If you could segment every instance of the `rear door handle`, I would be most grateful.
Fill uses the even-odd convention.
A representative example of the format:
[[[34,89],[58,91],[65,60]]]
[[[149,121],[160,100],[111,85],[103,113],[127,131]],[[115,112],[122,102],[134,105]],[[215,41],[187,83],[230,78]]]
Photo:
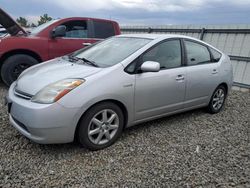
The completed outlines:
[[[213,69],[212,74],[217,74],[218,73],[217,69]]]
[[[176,77],[176,81],[180,81],[184,80],[184,76],[183,75],[179,75]]]

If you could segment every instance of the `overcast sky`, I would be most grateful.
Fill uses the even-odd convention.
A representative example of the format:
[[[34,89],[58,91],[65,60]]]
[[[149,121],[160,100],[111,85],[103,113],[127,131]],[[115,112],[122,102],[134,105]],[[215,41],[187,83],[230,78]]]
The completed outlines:
[[[121,24],[146,25],[181,24],[246,24],[246,23],[250,24],[250,0],[0,0],[0,6],[12,16],[16,18],[20,16],[25,17],[34,22],[38,19],[39,15],[47,13],[54,18],[59,18],[75,16],[88,17],[93,17],[111,19],[118,21]]]

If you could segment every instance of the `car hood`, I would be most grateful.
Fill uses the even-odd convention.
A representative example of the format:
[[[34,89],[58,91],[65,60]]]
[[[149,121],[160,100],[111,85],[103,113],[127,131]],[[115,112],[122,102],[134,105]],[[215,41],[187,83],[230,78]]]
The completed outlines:
[[[17,22],[12,19],[4,10],[0,8],[0,23],[7,31],[11,36],[14,36],[18,34],[26,34],[26,32],[21,26],[17,24]]]
[[[35,95],[35,94],[46,86],[53,83],[64,79],[71,78],[85,78],[102,70],[102,68],[98,68],[87,65],[80,63],[72,63],[68,61],[61,58],[56,58],[58,59],[51,60],[47,62],[34,66],[28,69],[22,74],[21,74],[16,83],[16,90],[30,95]]]

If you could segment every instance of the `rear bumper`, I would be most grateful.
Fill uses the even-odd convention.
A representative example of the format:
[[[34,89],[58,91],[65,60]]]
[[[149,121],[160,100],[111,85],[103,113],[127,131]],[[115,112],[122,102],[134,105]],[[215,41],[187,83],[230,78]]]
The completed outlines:
[[[74,141],[75,130],[79,119],[78,115],[79,109],[77,108],[66,108],[61,105],[57,103],[49,104],[40,104],[32,102],[14,95],[13,88],[13,84],[9,90],[8,98],[7,96],[6,101],[8,103],[9,113],[9,118],[10,124],[18,130],[22,134],[33,141],[42,144],[47,144],[66,143]]]

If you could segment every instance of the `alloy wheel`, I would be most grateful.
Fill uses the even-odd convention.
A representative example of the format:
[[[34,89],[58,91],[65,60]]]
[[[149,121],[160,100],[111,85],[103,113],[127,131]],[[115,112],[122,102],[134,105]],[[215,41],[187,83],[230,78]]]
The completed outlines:
[[[91,120],[88,126],[88,137],[90,141],[94,144],[98,145],[102,145],[108,143],[116,134],[118,130],[119,126],[119,117],[117,114],[117,113],[110,109],[105,109],[95,114]]]
[[[215,110],[217,111],[218,110],[222,107],[225,99],[225,94],[223,89],[219,88],[214,94],[212,101],[212,105],[214,109]]]

